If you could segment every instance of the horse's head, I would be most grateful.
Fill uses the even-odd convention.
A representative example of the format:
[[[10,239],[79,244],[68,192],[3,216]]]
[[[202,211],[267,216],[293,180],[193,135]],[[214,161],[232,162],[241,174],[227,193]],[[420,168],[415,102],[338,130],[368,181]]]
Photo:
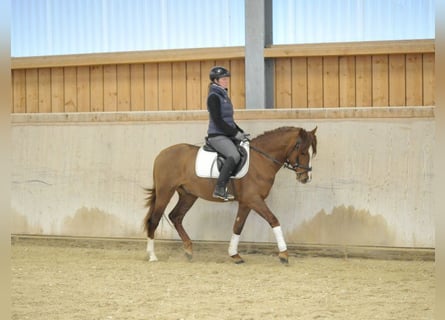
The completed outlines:
[[[317,129],[317,126],[311,131],[307,131],[303,129],[300,129],[295,146],[291,150],[287,158],[287,162],[288,166],[292,168],[296,173],[297,180],[302,183],[306,183],[311,181],[312,175],[312,169],[311,162],[312,158],[316,155],[317,149],[317,139],[315,134]]]

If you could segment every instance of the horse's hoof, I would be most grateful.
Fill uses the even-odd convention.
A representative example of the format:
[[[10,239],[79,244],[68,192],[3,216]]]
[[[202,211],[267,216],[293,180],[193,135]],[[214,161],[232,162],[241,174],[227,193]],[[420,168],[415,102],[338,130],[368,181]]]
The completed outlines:
[[[286,258],[281,258],[280,256],[280,262],[283,264],[288,265],[289,263],[288,259]]]
[[[278,254],[280,261],[282,264],[286,264],[287,265],[289,263],[288,258],[288,253],[287,251],[283,251]]]
[[[149,262],[154,262],[158,261],[158,258],[155,256],[149,256]]]
[[[245,262],[241,257],[239,254],[234,254],[236,255],[231,256],[232,260],[235,264],[241,264]]]
[[[187,257],[188,261],[192,261],[193,256],[192,253],[189,252],[185,252],[185,256]]]
[[[188,242],[184,242],[184,246],[183,248],[186,256],[189,261],[193,260],[192,259],[192,255],[193,251],[192,246],[193,248],[192,243],[191,241],[186,241]]]

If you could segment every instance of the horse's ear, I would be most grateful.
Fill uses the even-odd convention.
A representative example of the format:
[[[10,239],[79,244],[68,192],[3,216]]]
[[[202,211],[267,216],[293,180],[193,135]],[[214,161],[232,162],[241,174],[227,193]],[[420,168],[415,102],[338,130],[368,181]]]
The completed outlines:
[[[305,129],[301,128],[301,130],[299,130],[299,134],[298,134],[300,138],[301,139],[305,141],[307,139],[308,133]]]
[[[317,138],[315,134],[317,130],[318,126],[317,126],[311,131],[310,132],[313,137],[312,146],[313,152],[313,156],[315,156],[317,152]]]

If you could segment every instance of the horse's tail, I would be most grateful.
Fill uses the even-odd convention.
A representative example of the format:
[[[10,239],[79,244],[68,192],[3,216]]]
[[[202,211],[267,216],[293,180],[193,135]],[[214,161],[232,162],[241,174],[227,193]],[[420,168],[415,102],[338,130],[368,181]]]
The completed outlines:
[[[146,204],[145,206],[149,208],[147,213],[144,219],[143,226],[145,231],[148,233],[149,228],[149,222],[153,212],[155,206],[156,196],[156,187],[152,187],[154,188],[146,188],[144,189],[147,195],[146,198]]]

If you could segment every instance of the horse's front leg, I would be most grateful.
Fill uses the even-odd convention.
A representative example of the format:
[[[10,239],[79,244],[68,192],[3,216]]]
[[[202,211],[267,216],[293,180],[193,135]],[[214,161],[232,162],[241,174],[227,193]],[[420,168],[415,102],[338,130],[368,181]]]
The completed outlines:
[[[287,246],[283,234],[282,229],[278,220],[274,214],[271,211],[266,204],[263,199],[257,197],[254,202],[249,203],[250,208],[254,210],[262,217],[267,221],[272,228],[277,244],[279,251],[278,257],[282,263],[287,264],[288,262],[288,255]]]
[[[241,233],[248,215],[250,211],[249,207],[245,206],[240,203],[238,209],[237,216],[233,226],[233,232],[229,246],[228,251],[229,255],[237,265],[245,262],[244,261],[238,252],[238,246]]]

